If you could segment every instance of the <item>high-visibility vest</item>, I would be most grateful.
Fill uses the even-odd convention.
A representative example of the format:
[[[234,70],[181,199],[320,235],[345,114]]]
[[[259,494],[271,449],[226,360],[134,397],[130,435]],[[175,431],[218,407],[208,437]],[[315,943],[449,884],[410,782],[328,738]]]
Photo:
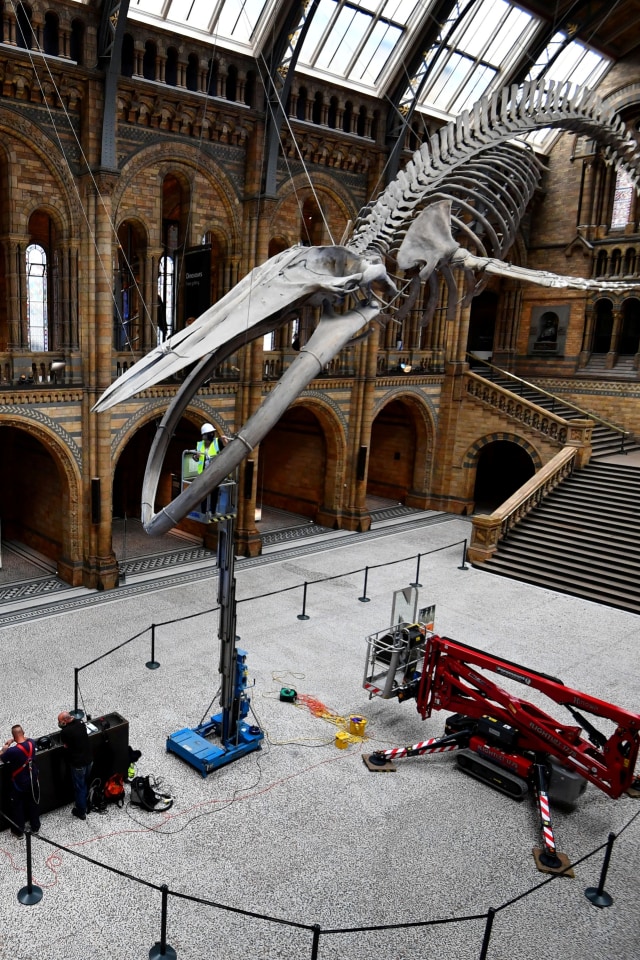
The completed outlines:
[[[210,444],[203,440],[198,441],[196,448],[197,451],[200,455],[197,468],[198,474],[202,473],[207,462],[219,452],[219,442],[217,437],[214,437]]]

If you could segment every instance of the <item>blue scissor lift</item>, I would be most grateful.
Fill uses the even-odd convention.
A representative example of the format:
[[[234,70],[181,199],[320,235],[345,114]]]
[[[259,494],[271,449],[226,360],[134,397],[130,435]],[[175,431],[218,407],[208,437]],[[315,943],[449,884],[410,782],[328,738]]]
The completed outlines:
[[[205,777],[213,771],[260,747],[265,734],[260,728],[245,721],[249,711],[247,652],[236,646],[236,612],[234,562],[234,534],[237,511],[237,486],[235,480],[227,480],[209,495],[202,511],[190,514],[195,519],[208,523],[216,522],[219,527],[217,551],[219,621],[221,693],[220,698],[221,711],[193,728],[183,728],[167,737],[166,750],[175,754],[195,768]],[[184,463],[191,472],[189,462],[193,462],[193,451],[187,451],[183,456],[183,484],[190,481],[185,477]]]

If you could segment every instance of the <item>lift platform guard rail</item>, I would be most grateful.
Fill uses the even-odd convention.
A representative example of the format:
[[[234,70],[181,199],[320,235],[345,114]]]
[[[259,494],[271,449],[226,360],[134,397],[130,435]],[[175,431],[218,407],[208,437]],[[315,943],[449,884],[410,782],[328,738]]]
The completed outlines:
[[[392,762],[400,758],[457,750],[457,763],[464,772],[519,800],[532,790],[538,803],[543,848],[533,850],[538,868],[545,872],[570,872],[568,858],[557,852],[550,818],[549,801],[572,807],[586,789],[587,780],[614,799],[625,793],[640,797],[640,783],[634,776],[640,741],[640,716],[571,688],[558,679],[437,634],[431,631],[432,623],[400,623],[368,637],[363,687],[373,696],[402,701],[414,699],[422,719],[430,717],[433,710],[450,710],[455,713],[446,720],[445,735],[408,746],[375,752],[362,758],[370,770],[396,770]],[[570,712],[575,724],[562,723],[535,705],[499,686],[484,670],[538,691]],[[615,730],[607,737],[584,714],[613,722]]]

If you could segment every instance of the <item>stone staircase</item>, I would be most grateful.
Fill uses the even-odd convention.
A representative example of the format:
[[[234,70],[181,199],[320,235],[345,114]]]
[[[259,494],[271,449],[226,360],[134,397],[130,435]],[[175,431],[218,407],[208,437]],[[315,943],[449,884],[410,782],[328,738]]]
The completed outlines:
[[[575,471],[551,492],[499,542],[498,550],[491,558],[473,565],[487,571],[640,614],[640,463],[639,444],[633,439],[625,439],[623,451],[619,434],[602,424],[596,424],[593,437],[593,457],[585,468]],[[490,380],[567,419],[589,415],[564,406],[560,400],[541,394],[533,385],[516,383],[508,377],[492,372]],[[629,451],[629,463],[622,463],[623,457],[615,456],[615,463],[605,458]]]
[[[577,409],[567,404],[557,397],[550,395],[533,384],[513,378],[506,373],[487,366],[474,367],[474,372],[507,390],[567,420],[594,417],[587,411]],[[595,421],[592,436],[593,457],[598,458],[626,452],[640,450],[640,442],[634,438],[623,438],[623,435],[605,423]]]
[[[608,354],[592,354],[585,366],[579,370],[580,376],[590,378],[624,380],[638,380],[638,370],[634,363],[636,357],[624,355],[618,357],[613,367],[607,366]]]
[[[575,472],[559,485],[500,541],[498,551],[488,560],[474,565],[491,572],[640,614],[640,466],[595,461]]]

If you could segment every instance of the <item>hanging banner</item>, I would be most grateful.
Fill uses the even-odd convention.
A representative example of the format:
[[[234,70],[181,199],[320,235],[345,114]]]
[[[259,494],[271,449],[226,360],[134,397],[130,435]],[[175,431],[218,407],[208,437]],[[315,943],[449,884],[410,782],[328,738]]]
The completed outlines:
[[[184,315],[183,320],[185,325],[190,318],[198,318],[211,304],[211,245],[202,245],[185,250],[183,261],[184,277]]]

